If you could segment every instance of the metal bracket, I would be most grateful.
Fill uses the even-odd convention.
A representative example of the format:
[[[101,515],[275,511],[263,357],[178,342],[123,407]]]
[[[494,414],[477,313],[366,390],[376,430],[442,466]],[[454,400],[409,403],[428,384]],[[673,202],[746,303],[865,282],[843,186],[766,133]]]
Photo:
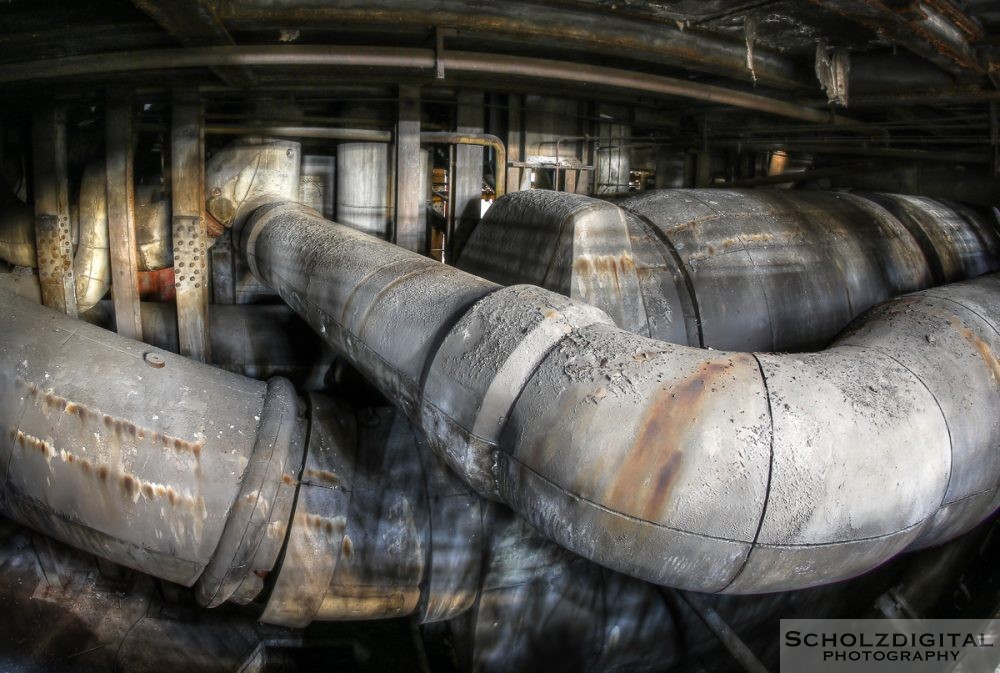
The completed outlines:
[[[445,79],[444,51],[444,37],[455,37],[457,34],[457,30],[453,28],[435,26],[435,53],[436,79]]]

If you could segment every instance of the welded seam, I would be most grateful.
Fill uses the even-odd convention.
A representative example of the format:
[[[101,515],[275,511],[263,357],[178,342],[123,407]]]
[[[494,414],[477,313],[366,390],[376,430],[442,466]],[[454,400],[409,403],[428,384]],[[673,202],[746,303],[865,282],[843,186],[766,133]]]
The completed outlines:
[[[994,325],[992,321],[987,318],[974,309],[950,297],[937,294],[931,291],[926,293],[926,296],[928,296],[947,301],[959,306],[980,318],[987,326],[999,336],[1000,336],[1000,327]]]
[[[699,347],[704,348],[705,344],[702,323],[701,311],[699,305],[693,282],[687,267],[679,253],[665,233],[645,215],[629,210],[625,206],[621,208],[637,218],[646,226],[668,251],[673,261],[674,265],[681,277],[694,315]],[[687,325],[684,330],[687,332]]]
[[[751,545],[742,563],[730,581],[717,592],[722,592],[729,588],[742,575],[749,563],[750,558],[757,547],[766,516],[768,507],[770,501],[774,463],[774,423],[771,396],[763,367],[756,352],[751,354],[755,361],[764,387],[767,404],[770,429],[769,438],[769,459],[764,498],[759,519]]]
[[[774,331],[774,321],[772,317],[769,300],[763,283],[758,273],[754,273],[754,277],[763,297],[768,316],[768,326],[772,341],[771,344],[773,349],[776,342]],[[736,238],[741,245],[749,261],[751,266],[755,272],[759,270],[751,253],[741,236],[738,228],[736,231]],[[695,193],[691,192],[690,196],[697,201],[713,212],[719,217],[723,217],[723,213],[700,197]],[[705,347],[704,340],[701,347]]]
[[[939,511],[947,502],[947,495],[950,489],[955,469],[954,462],[954,440],[947,417],[937,397],[920,376],[880,346],[869,346],[847,343],[840,343],[836,345],[878,352],[894,362],[905,370],[922,385],[934,401],[944,422],[949,440],[949,477],[940,503],[938,507]]]
[[[373,270],[361,278],[354,286],[344,303],[344,308],[341,314],[341,323],[346,322],[347,313],[356,295],[369,280],[385,270],[397,265],[414,262],[413,258],[401,258],[378,267]],[[309,282],[313,277],[311,274],[307,279],[307,286],[305,289],[305,294],[309,294]],[[411,275],[416,272],[409,272],[406,276]],[[405,276],[399,278],[407,277]]]
[[[511,454],[505,453],[507,459],[516,463],[539,480],[544,482],[570,498],[584,503],[597,509],[632,522],[648,525],[658,529],[689,535],[693,537],[745,545],[751,545],[752,541],[692,531],[649,520],[614,509],[572,491],[548,478]],[[924,524],[934,516],[932,514],[925,518],[896,530],[876,535],[852,538],[847,540],[834,540],[826,542],[793,544],[780,544],[758,543],[756,547],[773,548],[779,547],[796,548],[821,548],[854,544],[860,542],[874,541],[893,537]]]

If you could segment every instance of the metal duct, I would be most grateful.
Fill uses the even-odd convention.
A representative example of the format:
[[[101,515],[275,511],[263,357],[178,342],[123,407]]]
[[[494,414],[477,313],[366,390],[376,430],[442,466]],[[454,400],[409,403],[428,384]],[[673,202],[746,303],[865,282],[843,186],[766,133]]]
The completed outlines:
[[[264,585],[255,571],[269,572],[278,557],[295,490],[291,477],[301,467],[305,420],[290,384],[282,378],[263,383],[239,377],[75,320],[1,290],[0,309],[5,327],[0,359],[0,458],[5,467],[0,507],[5,515],[64,542],[120,564],[187,586],[197,583],[202,603],[215,606],[228,598],[245,602],[253,599]]]
[[[212,156],[206,163],[206,211],[226,228],[243,218],[256,207],[276,200],[297,198],[301,168],[301,144],[296,142],[251,136],[247,136],[229,145]]]
[[[911,547],[957,535],[993,511],[997,504],[1000,432],[1000,275],[914,294],[882,305],[824,352],[804,355],[764,355],[696,349],[644,338],[615,327],[606,313],[532,285],[504,288],[329,221],[300,204],[278,203],[257,209],[242,232],[242,246],[251,269],[426,431],[430,445],[481,494],[510,504],[548,537],[598,563],[648,581],[700,591],[744,593],[802,588],[856,575]]]
[[[173,266],[173,237],[171,217],[171,204],[165,196],[162,186],[156,185],[142,185],[135,188],[135,231],[138,264],[141,271],[154,271]]]
[[[609,313],[624,329],[668,342],[730,350],[761,351],[811,350],[825,345],[856,316],[883,300],[932,285],[959,280],[1000,268],[1000,232],[969,208],[916,197],[796,191],[687,190],[652,191],[612,204],[585,196],[536,190],[516,193],[498,200],[470,238],[459,261],[460,268],[502,284],[531,283],[587,302]]]
[[[388,145],[384,143],[340,143],[337,148],[336,183],[335,197],[337,221],[383,239],[387,237],[392,217],[392,210],[389,198],[389,163]]]

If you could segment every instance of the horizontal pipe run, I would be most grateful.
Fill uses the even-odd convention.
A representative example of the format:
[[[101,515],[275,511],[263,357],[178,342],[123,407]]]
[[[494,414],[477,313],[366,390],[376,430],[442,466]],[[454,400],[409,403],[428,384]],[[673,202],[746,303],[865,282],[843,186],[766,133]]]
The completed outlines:
[[[326,139],[342,141],[371,142],[378,142],[387,143],[392,142],[393,136],[390,131],[313,126],[261,126],[249,124],[245,125],[209,125],[205,127],[205,133],[211,135],[242,135],[255,134],[266,136],[284,138],[303,138]]]
[[[454,132],[424,132],[420,134],[422,144],[456,144],[489,147],[495,151],[494,163],[495,195],[498,199],[506,193],[506,149],[502,140],[497,136],[490,134],[473,134]]]
[[[281,295],[321,335],[423,428],[432,447],[480,494],[506,502],[552,540],[602,565],[656,583],[702,592],[751,593],[795,589],[836,581],[865,572],[904,550],[957,536],[995,510],[1000,486],[1000,325],[1000,275],[922,292],[882,304],[824,352],[778,355],[702,350],[644,338],[616,328],[606,314],[582,303],[532,286],[501,287],[335,223],[298,204],[275,203],[256,210],[242,231],[242,246],[254,275]]]
[[[0,67],[0,84],[46,79],[150,70],[208,67],[243,66],[276,67],[350,67],[412,69],[436,72],[438,60],[434,50],[417,48],[301,46],[295,45],[261,45],[253,46],[206,47],[125,52],[58,58]],[[471,52],[447,51],[441,58],[446,70],[481,75],[496,75],[564,82],[642,92],[657,96],[678,97],[737,107],[813,123],[849,123],[847,119],[830,112],[714,85],[626,70],[533,58]]]

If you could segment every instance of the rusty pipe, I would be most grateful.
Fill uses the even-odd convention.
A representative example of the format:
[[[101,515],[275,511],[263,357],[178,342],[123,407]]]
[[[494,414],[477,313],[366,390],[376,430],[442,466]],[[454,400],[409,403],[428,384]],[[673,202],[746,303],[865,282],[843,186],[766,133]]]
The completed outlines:
[[[253,274],[280,294],[319,333],[423,428],[432,447],[480,494],[508,503],[552,540],[603,565],[655,583],[708,592],[751,593],[808,587],[863,573],[905,549],[955,536],[992,512],[997,506],[1000,429],[1000,334],[994,316],[1000,315],[1000,276],[909,295],[881,306],[826,351],[800,356],[702,350],[644,338],[615,327],[608,315],[590,306],[533,286],[502,287],[331,222],[298,203],[273,203],[255,210],[242,232],[241,246]]]
[[[506,193],[506,149],[502,140],[497,136],[490,134],[473,134],[454,132],[422,132],[420,136],[422,144],[457,144],[481,146],[493,148],[495,154],[494,158],[495,194],[498,199]]]
[[[203,605],[216,605],[227,599],[249,602],[264,588],[260,573],[270,572],[280,552],[295,490],[293,477],[302,464],[304,412],[290,384],[279,377],[265,384],[213,368],[70,318],[5,291],[0,291],[0,311],[5,325],[0,352],[0,460],[5,467],[0,488],[0,509],[5,515],[57,539],[111,561],[182,585],[195,586]]]

